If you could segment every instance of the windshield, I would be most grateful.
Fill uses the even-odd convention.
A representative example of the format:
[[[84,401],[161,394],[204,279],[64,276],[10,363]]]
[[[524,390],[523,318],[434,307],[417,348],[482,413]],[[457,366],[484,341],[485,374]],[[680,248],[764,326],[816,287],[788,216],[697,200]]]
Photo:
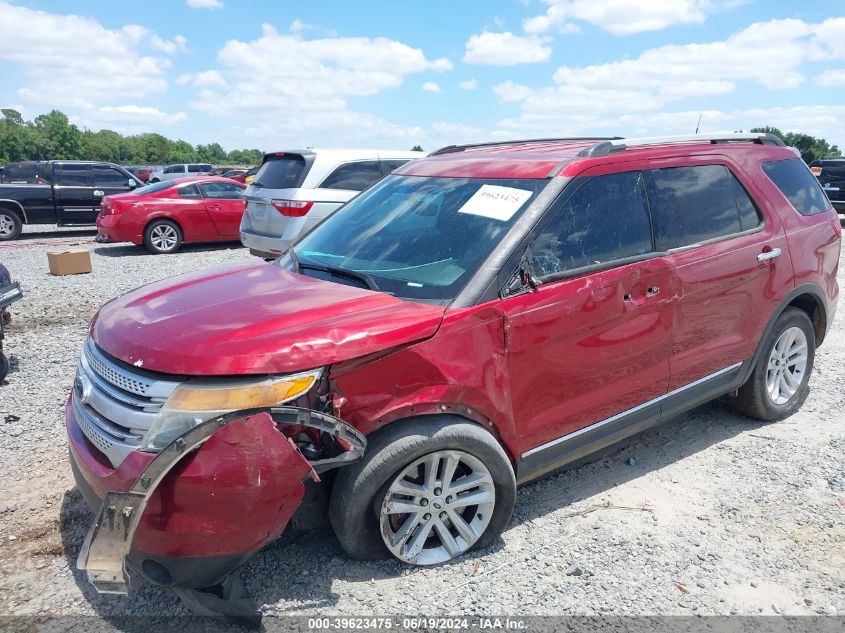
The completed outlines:
[[[404,298],[447,302],[452,300],[548,181],[536,179],[490,179],[389,176],[351,201],[328,218],[295,246],[291,263],[304,274],[347,283],[356,279],[364,285]]]

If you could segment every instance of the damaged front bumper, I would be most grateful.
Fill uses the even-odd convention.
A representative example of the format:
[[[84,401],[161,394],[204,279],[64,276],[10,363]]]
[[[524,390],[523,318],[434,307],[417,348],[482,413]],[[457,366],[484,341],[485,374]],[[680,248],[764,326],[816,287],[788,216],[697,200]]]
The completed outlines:
[[[165,448],[150,461],[127,491],[107,491],[96,519],[85,538],[77,563],[77,568],[86,572],[88,579],[99,593],[128,594],[130,574],[127,562],[133,549],[133,542],[147,506],[156,491],[185,456],[199,448],[216,434],[234,422],[266,413],[277,429],[288,427],[303,427],[331,435],[344,450],[333,457],[308,461],[291,438],[283,435],[274,451],[272,461],[275,475],[285,477],[282,499],[278,500],[279,511],[269,523],[253,525],[257,541],[265,543],[279,535],[302,499],[304,487],[302,482],[309,477],[319,482],[318,473],[353,462],[362,456],[366,445],[366,439],[361,433],[341,420],[325,413],[296,407],[280,407],[267,410],[235,413],[208,420],[188,431]],[[224,574],[229,572],[249,556],[232,556],[232,569],[224,569]],[[255,451],[250,449],[244,459],[255,463]],[[259,466],[257,486],[261,486],[261,470]],[[244,440],[226,440],[228,446]],[[182,579],[181,586],[191,585]],[[207,494],[215,495],[213,488]]]

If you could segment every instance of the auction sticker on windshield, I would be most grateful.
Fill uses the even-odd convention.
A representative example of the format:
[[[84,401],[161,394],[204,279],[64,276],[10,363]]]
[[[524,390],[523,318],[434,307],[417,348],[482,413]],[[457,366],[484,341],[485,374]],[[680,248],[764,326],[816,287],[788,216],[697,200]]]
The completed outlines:
[[[495,219],[501,221],[509,221],[512,217],[532,195],[532,191],[485,184],[457,211],[461,213],[470,214]]]

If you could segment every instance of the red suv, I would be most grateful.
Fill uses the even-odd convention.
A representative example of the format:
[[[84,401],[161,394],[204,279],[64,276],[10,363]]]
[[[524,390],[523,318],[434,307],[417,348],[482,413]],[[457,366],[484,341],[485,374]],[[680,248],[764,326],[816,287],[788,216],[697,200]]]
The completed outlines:
[[[99,591],[125,592],[130,573],[165,586],[205,588],[215,584],[282,532],[303,497],[305,478],[331,488],[327,513],[342,547],[354,558],[393,557],[410,564],[435,565],[492,542],[509,521],[518,485],[718,396],[757,420],[779,420],[796,411],[807,393],[816,347],[823,341],[836,309],[841,226],[819,184],[795,151],[767,134],[642,139],[563,139],[448,147],[404,166],[346,204],[274,262],[251,261],[177,277],[136,290],[105,305],[93,320],[66,411],[71,457],[79,488],[99,514],[79,559]]]

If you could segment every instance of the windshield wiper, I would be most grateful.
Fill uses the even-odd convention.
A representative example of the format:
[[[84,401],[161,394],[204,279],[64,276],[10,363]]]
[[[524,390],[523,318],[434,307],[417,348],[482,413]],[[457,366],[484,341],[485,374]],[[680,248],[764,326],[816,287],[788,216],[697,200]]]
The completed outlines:
[[[309,269],[324,272],[335,276],[349,279],[360,282],[367,288],[374,291],[380,291],[379,287],[371,276],[365,273],[337,266],[329,266],[308,262],[302,262],[295,252],[293,248],[287,251],[293,265],[293,271],[301,273],[302,269]]]

